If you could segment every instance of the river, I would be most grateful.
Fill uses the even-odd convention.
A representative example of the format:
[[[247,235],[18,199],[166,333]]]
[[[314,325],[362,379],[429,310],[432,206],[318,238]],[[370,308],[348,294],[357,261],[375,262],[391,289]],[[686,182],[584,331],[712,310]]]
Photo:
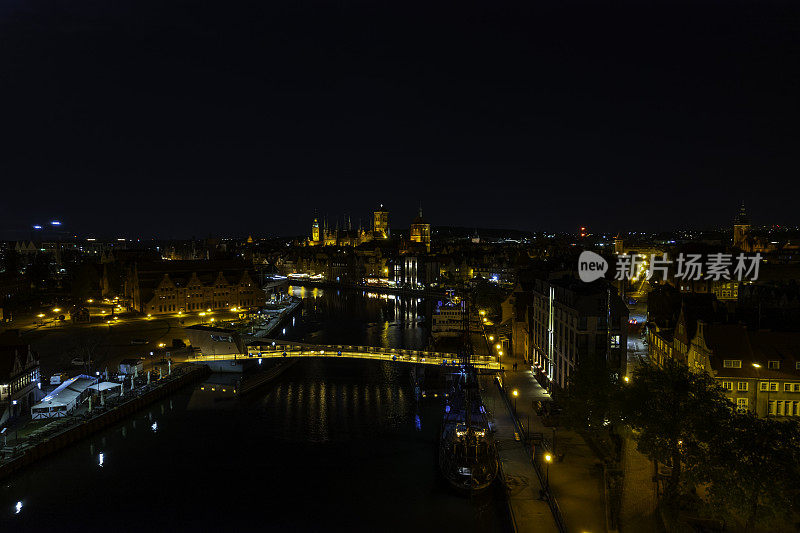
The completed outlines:
[[[213,375],[204,383],[190,386],[134,416],[32,466],[0,486],[0,531],[36,531],[52,528],[87,531],[140,531],[146,529],[245,531],[260,530],[297,531],[503,531],[508,527],[501,490],[470,499],[452,493],[437,473],[436,448],[442,405],[436,401],[417,405],[410,382],[408,365],[385,362],[349,360],[300,360],[273,383],[242,399],[234,395],[225,375]],[[426,347],[429,304],[423,299],[376,297],[350,291],[294,290],[304,298],[303,312],[287,322],[285,337],[309,342],[363,344],[416,349]]]

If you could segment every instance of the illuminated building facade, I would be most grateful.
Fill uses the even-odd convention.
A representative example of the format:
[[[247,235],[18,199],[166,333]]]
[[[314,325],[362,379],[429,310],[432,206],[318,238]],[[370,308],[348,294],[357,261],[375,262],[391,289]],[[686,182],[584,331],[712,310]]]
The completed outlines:
[[[746,242],[750,232],[751,224],[743,202],[740,205],[739,211],[734,220],[734,225],[733,246],[736,248],[743,249],[748,247]]]
[[[505,304],[504,319],[512,317],[512,356],[521,357],[532,365],[537,379],[550,391],[567,388],[570,376],[580,362],[589,359],[605,362],[607,368],[621,376],[626,373],[627,353],[628,311],[615,289],[600,283],[586,284],[567,279],[557,280],[536,279],[531,283],[519,283]]]
[[[341,230],[338,219],[333,229],[328,224],[327,219],[323,219],[322,226],[316,216],[313,221],[310,238],[306,242],[306,246],[327,246],[354,247],[364,243],[376,240],[388,239],[390,235],[389,220],[389,213],[382,205],[373,214],[373,230],[369,231],[362,228],[354,229],[350,217],[345,216],[345,222]]]
[[[373,236],[377,239],[386,239],[390,236],[389,219],[389,212],[384,207],[382,203],[379,208],[373,213]]]
[[[135,310],[147,314],[162,314],[223,309],[234,307],[246,308],[263,306],[266,302],[265,293],[256,282],[257,276],[246,264],[233,261],[163,261],[137,263],[129,270],[125,285],[126,297],[130,299]]]
[[[8,420],[22,415],[43,396],[39,387],[40,379],[40,372],[38,356],[31,349],[30,345],[23,343],[17,332],[8,331],[0,341],[0,424],[5,424]]]
[[[313,222],[312,227],[311,243],[318,244],[320,243],[320,226],[318,218],[315,217]]]
[[[414,243],[418,243],[425,246],[426,251],[430,252],[431,232],[431,226],[423,220],[423,215],[422,208],[420,207],[418,216],[412,222],[410,230],[410,241]]]

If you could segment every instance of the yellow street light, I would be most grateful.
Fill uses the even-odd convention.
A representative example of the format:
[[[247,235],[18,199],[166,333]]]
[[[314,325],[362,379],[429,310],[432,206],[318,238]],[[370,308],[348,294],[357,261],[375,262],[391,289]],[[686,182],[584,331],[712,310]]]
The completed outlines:
[[[752,366],[756,368],[761,368],[761,365],[757,363],[752,363]]]
[[[210,320],[212,323],[215,321],[215,318],[212,317]]]
[[[94,300],[92,299],[87,299],[87,303],[91,303],[89,304],[93,303]]]
[[[544,454],[544,458],[547,463],[548,463],[552,462],[553,456],[552,458],[552,454],[548,452]]]
[[[496,349],[499,350],[503,347],[502,346],[500,343],[497,343],[495,346]]]
[[[201,316],[201,317],[206,315],[206,313],[205,312],[201,312],[200,311],[199,316]]]
[[[211,311],[211,308],[209,308],[205,311],[208,313],[211,313],[212,309]]]
[[[517,389],[514,389],[512,392],[513,396],[516,397],[518,396],[519,392]]]
[[[160,348],[161,348],[165,347],[165,343],[161,342],[163,343],[159,343],[158,346]]]
[[[148,320],[150,318],[152,318],[152,316],[149,312],[147,315]]]
[[[630,378],[628,376],[624,376],[624,378],[623,378],[625,382],[629,382]]]
[[[498,355],[501,356],[503,355],[503,352],[502,351],[498,351]]]
[[[492,335],[489,336],[489,341],[492,342],[494,341],[494,336]]]
[[[52,312],[57,313],[61,311],[61,309],[57,307],[52,309]]]
[[[485,311],[486,310],[480,310],[480,312],[479,312],[481,316],[484,316],[486,314]]]

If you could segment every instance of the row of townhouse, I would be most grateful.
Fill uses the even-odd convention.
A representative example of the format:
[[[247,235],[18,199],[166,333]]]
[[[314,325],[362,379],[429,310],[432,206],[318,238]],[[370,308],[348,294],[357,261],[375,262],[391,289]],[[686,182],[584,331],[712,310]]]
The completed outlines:
[[[800,417],[800,332],[781,332],[751,329],[742,324],[723,323],[724,318],[707,304],[711,301],[688,297],[683,299],[678,316],[673,325],[651,320],[648,324],[648,356],[653,364],[662,365],[669,359],[688,365],[693,371],[709,373],[718,380],[726,395],[739,412],[750,411],[760,416]]]

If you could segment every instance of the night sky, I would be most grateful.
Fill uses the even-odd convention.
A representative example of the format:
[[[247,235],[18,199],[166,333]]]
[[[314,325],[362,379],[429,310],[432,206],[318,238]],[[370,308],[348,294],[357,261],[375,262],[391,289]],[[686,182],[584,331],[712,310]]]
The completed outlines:
[[[355,223],[381,201],[389,207],[393,227],[406,228],[421,201],[431,224],[564,231],[585,225],[596,231],[650,230],[730,224],[740,198],[746,201],[756,223],[800,224],[796,193],[789,194],[800,175],[800,9],[796,2],[630,3],[523,2],[518,6],[485,1],[483,8],[427,3],[350,3],[133,0],[5,0],[0,3],[0,177],[0,237],[27,238],[31,224],[57,218],[78,235],[187,237],[307,233],[313,213],[350,214]]]

